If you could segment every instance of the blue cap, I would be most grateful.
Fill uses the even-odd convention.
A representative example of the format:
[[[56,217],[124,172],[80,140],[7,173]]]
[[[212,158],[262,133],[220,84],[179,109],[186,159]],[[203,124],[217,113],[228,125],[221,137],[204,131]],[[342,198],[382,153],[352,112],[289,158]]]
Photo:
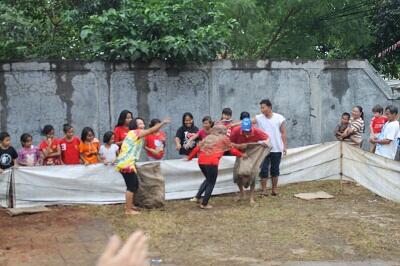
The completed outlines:
[[[250,132],[252,127],[252,123],[250,118],[244,118],[242,121],[241,127],[242,131],[249,132]]]

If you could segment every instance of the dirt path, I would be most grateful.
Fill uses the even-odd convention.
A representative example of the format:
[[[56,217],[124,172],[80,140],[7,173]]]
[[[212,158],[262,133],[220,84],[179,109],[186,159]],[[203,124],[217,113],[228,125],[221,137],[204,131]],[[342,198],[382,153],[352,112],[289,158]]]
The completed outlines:
[[[96,218],[91,218],[88,211],[83,208],[75,207],[57,207],[46,213],[13,217],[8,216],[5,212],[4,209],[0,210],[0,265],[24,265],[37,266],[50,265],[94,265],[108,238],[112,233],[112,228],[104,219]]]

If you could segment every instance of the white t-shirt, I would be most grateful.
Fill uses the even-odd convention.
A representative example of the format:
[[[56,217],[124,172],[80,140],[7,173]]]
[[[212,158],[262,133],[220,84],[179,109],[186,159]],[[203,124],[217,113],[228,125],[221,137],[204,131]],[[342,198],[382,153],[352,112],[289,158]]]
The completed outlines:
[[[100,155],[103,160],[105,160],[105,162],[112,162],[116,160],[117,156],[117,152],[119,149],[119,147],[115,144],[113,144],[108,148],[107,149],[105,145],[101,145],[99,152]]]
[[[397,149],[397,139],[399,135],[400,127],[399,122],[397,121],[393,121],[391,122],[387,122],[383,127],[381,133],[377,136],[378,140],[387,139],[391,140],[390,144],[377,144],[375,153],[378,155],[394,160],[396,155]]]
[[[272,117],[271,118],[267,118],[264,114],[260,114],[256,116],[256,119],[257,127],[261,129],[268,134],[269,137],[271,142],[272,148],[271,152],[283,152],[284,147],[281,133],[280,128],[285,119],[283,116],[277,113],[273,113]]]

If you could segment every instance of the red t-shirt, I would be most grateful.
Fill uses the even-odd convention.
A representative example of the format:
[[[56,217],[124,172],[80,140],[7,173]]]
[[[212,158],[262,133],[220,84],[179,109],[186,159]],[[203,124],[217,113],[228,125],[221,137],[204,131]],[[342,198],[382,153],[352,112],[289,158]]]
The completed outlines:
[[[147,155],[152,158],[157,159],[162,159],[164,155],[164,152],[166,140],[166,136],[164,132],[160,131],[160,134],[157,135],[153,134],[147,135],[145,138],[146,143],[146,147],[160,151],[161,152],[156,155],[146,150]]]
[[[116,143],[119,142],[123,141],[128,133],[129,132],[129,128],[122,126],[117,126],[116,128],[115,126],[114,132],[115,136],[114,140]]]
[[[381,132],[382,128],[384,125],[388,120],[388,118],[384,116],[383,116],[376,118],[377,117],[373,117],[371,120],[371,125],[374,134],[379,134]]]
[[[80,139],[76,137],[73,137],[71,141],[67,141],[65,137],[59,140],[59,141],[61,149],[61,157],[64,164],[80,164],[80,153],[79,149]]]
[[[207,130],[201,129],[197,132],[197,133],[200,139],[201,140],[205,139],[208,134],[206,131]]]
[[[236,144],[251,143],[266,140],[269,138],[268,136],[265,132],[258,128],[252,127],[252,129],[250,135],[244,135],[242,131],[240,126],[238,126],[233,128],[231,132],[230,139],[231,142]]]
[[[43,159],[43,165],[59,165],[62,163],[60,159],[60,156],[48,156]],[[51,151],[49,152],[53,153],[58,151],[57,150],[59,144],[59,140],[54,138],[52,141],[50,149]],[[39,146],[39,148],[42,152],[47,149],[48,145],[48,144],[47,140],[42,140]]]
[[[201,165],[214,165],[218,166],[219,164],[220,158],[224,155],[224,151],[216,151],[210,154],[206,151],[204,151],[200,150],[200,146],[196,146],[191,152],[188,157],[188,160],[192,160],[199,152],[198,159],[198,164]],[[237,157],[241,157],[244,155],[240,151],[234,148],[230,148],[232,149],[229,149],[230,154]]]

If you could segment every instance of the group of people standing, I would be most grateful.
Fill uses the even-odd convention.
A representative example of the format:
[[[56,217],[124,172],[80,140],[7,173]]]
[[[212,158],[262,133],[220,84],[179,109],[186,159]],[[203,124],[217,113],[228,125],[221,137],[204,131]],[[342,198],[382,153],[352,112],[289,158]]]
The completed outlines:
[[[389,105],[385,108],[379,105],[375,105],[372,109],[373,116],[370,122],[370,135],[369,139],[371,152],[389,159],[395,160],[397,155],[397,160],[400,160],[399,156],[400,150],[400,129],[398,109],[397,106]],[[340,123],[335,127],[335,135],[338,140],[345,141],[355,146],[362,147],[363,143],[363,134],[365,130],[364,114],[362,106],[355,106],[352,110],[351,115],[346,112],[342,114]]]

